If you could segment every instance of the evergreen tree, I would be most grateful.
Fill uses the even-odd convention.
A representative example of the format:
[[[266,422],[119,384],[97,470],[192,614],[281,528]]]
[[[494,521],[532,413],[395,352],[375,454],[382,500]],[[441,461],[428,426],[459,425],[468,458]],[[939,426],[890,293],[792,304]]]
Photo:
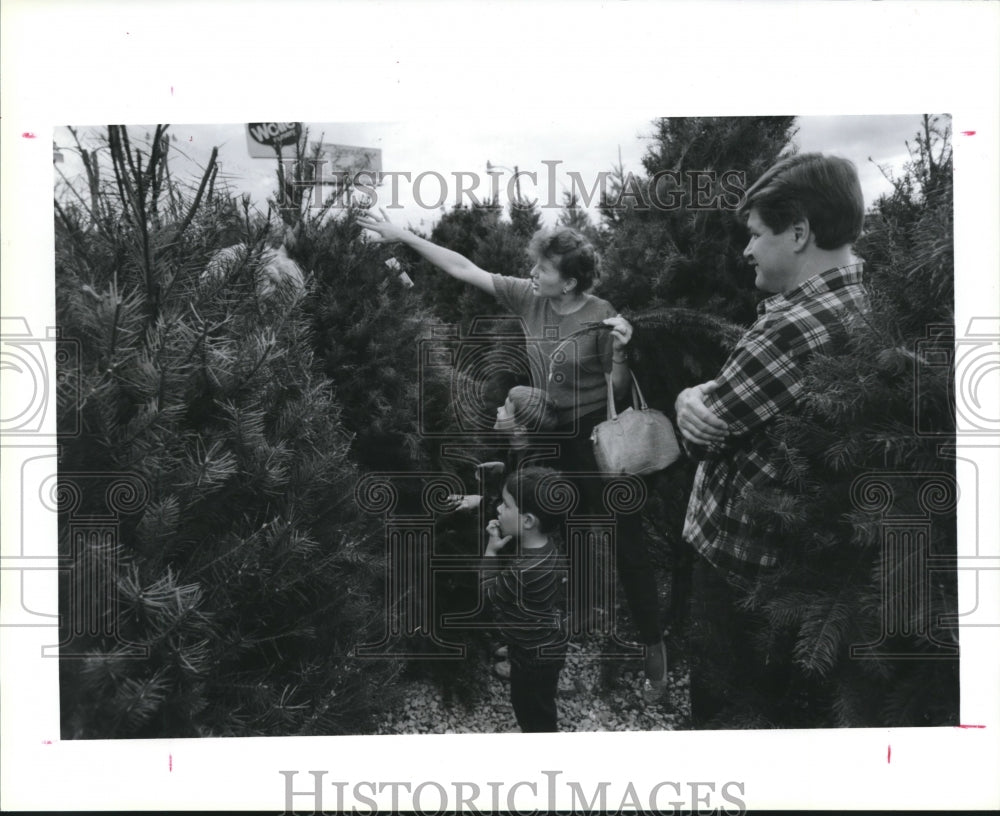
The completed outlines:
[[[366,472],[434,467],[433,451],[422,435],[428,424],[440,425],[449,412],[439,410],[449,382],[446,372],[420,367],[420,342],[429,338],[436,316],[424,306],[420,291],[423,285],[408,258],[396,258],[392,249],[364,241],[355,218],[365,204],[350,183],[329,184],[322,189],[314,185],[321,148],[315,145],[310,156],[304,138],[296,149],[295,159],[277,162],[277,191],[271,203],[289,229],[290,256],[314,274],[314,296],[304,302],[304,310],[311,316],[315,351],[323,369],[333,382],[345,429],[353,436],[351,456]],[[422,414],[425,427],[419,427]]]
[[[473,410],[485,417],[491,416],[495,407],[503,402],[509,389],[516,384],[528,384],[531,378],[520,320],[511,317],[496,299],[477,289],[454,279],[424,261],[418,260],[414,276],[417,283],[416,290],[426,306],[441,323],[456,327],[457,336],[466,341],[461,345],[471,365],[461,366],[456,375],[464,381],[452,387],[477,396]],[[488,272],[516,277],[527,277],[531,263],[526,251],[531,238],[540,226],[538,206],[511,207],[511,222],[503,221],[497,202],[469,207],[457,206],[443,216],[434,227],[429,239],[463,255]]]
[[[741,203],[742,191],[786,151],[795,132],[794,117],[692,117],[658,119],[643,164],[647,176],[637,177],[618,166],[612,175],[611,192],[603,197],[601,208],[608,239],[604,251],[607,271],[598,292],[620,308],[640,309],[659,305],[688,307],[710,312],[746,325],[755,320],[753,275],[741,258],[747,232],[732,212]]]
[[[774,579],[759,583],[746,602],[764,611],[769,627],[760,633],[762,647],[787,639],[799,668],[826,687],[832,701],[830,709],[803,711],[812,724],[846,726],[944,725],[959,722],[954,459],[946,451],[954,441],[953,368],[939,364],[940,350],[950,351],[953,340],[952,191],[950,132],[946,122],[927,116],[902,179],[872,207],[859,249],[866,262],[873,312],[854,326],[846,354],[813,361],[801,412],[781,417],[774,430],[782,456],[783,488],[752,499],[755,522],[779,536],[787,558]]]
[[[557,225],[570,228],[585,236],[595,247],[600,247],[603,243],[598,230],[595,226],[586,210],[580,204],[580,199],[576,191],[564,191],[563,198],[563,207],[557,219]]]
[[[524,260],[517,257],[522,245],[511,234],[510,226],[501,220],[502,211],[495,202],[468,206],[458,205],[443,215],[435,224],[429,237],[431,241],[461,254],[488,271],[512,275],[514,270],[526,272]],[[441,322],[462,327],[463,331],[468,330],[474,316],[499,314],[501,309],[494,299],[474,288],[452,278],[421,259],[414,252],[406,251],[407,256],[416,266],[414,278],[423,301]]]
[[[420,402],[445,384],[435,370],[420,368],[420,343],[428,337],[435,318],[423,305],[416,286],[407,287],[387,248],[359,240],[360,230],[355,221],[356,210],[350,209],[331,219],[302,221],[296,254],[316,277],[316,297],[305,307],[312,314],[316,349],[326,374],[331,378],[342,410],[342,423],[354,436],[353,457],[366,470],[394,470],[431,467],[431,453],[419,428]]]
[[[293,256],[314,273],[315,293],[303,307],[312,319],[314,348],[339,400],[342,427],[352,435],[351,456],[359,465],[359,474],[386,473],[399,500],[397,512],[422,516],[425,510],[421,479],[408,479],[406,474],[459,473],[470,491],[476,488],[469,466],[441,456],[443,441],[483,444],[483,460],[498,458],[494,438],[480,438],[463,423],[469,412],[457,410],[458,394],[471,395],[482,415],[491,417],[518,373],[510,368],[509,338],[496,339],[493,325],[477,326],[476,318],[504,314],[496,301],[432,268],[404,248],[367,242],[357,224],[358,207],[344,205],[349,199],[342,193],[316,207],[316,195],[293,198],[292,193],[301,189],[297,179],[309,180],[301,155],[295,163],[286,162],[278,181],[296,180],[286,195],[285,221],[294,224],[295,244]],[[441,219],[433,237],[485,265],[499,261],[507,268],[523,263],[524,243],[493,207],[481,206],[456,208]],[[390,603],[405,604],[415,617],[431,619],[436,629],[443,615],[466,611],[477,602],[478,583],[474,572],[439,575],[430,600],[415,590],[394,585]],[[408,661],[410,675],[429,673],[448,692],[457,692],[466,698],[475,689],[476,663],[441,660],[434,644],[418,634],[403,637],[392,647],[419,656]],[[435,532],[434,554],[467,556],[478,551],[481,532],[478,516],[443,514]],[[462,350],[455,365],[426,364],[436,356],[422,351],[426,342],[436,349],[444,323],[459,326],[451,345]],[[475,645],[483,637],[479,632],[434,631],[442,639]],[[412,287],[400,281],[401,271],[412,279]],[[460,342],[474,332],[476,343]],[[503,365],[492,365],[494,355]],[[472,364],[462,363],[466,353]]]
[[[527,241],[541,228],[541,216],[537,200],[529,200],[522,198],[517,198],[511,205],[509,209],[511,221],[511,228],[514,234],[522,240]]]
[[[65,371],[60,413],[64,428],[78,415],[83,432],[64,441],[59,473],[70,501],[60,516],[60,554],[74,562],[60,584],[63,645],[87,656],[61,661],[62,731],[69,738],[230,736],[357,733],[368,729],[369,716],[384,703],[398,667],[393,661],[359,661],[351,655],[354,645],[379,639],[383,616],[381,531],[360,515],[352,499],[357,474],[334,385],[313,359],[314,341],[301,287],[268,279],[267,242],[282,230],[216,188],[214,155],[193,199],[169,179],[167,128],[160,126],[151,145],[134,145],[125,127],[110,127],[100,151],[87,148],[90,198],[56,200],[57,319],[65,337],[80,343],[81,368]],[[107,513],[107,481],[121,478],[141,487],[148,499],[121,516],[115,546],[79,545],[74,533],[78,520]],[[99,604],[98,590],[108,596],[103,629],[79,632],[79,602]],[[246,248],[209,272],[212,260],[235,236]],[[108,586],[87,585],[97,569],[104,568]]]

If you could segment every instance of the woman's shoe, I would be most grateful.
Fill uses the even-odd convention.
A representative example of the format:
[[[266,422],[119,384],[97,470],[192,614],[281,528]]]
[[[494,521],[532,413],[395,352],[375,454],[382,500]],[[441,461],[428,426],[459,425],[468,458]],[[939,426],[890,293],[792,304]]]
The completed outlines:
[[[657,644],[647,647],[647,652],[645,660],[645,678],[643,686],[643,697],[650,702],[658,701],[668,686],[667,657],[666,646],[662,638]]]

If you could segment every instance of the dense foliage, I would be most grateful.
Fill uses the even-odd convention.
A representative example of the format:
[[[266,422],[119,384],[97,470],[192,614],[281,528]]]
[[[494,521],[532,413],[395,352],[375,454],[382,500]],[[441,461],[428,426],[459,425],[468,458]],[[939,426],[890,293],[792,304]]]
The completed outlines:
[[[512,384],[528,381],[518,335],[494,300],[441,274],[410,252],[361,240],[354,211],[311,206],[302,161],[278,177],[281,200],[263,217],[218,184],[214,156],[202,180],[189,189],[170,177],[167,128],[136,147],[125,128],[108,128],[102,144],[78,142],[88,173],[79,190],[62,189],[55,198],[57,310],[62,337],[79,344],[81,367],[61,371],[60,423],[82,429],[62,442],[60,553],[76,562],[61,584],[64,646],[84,656],[61,663],[63,727],[67,738],[363,733],[400,687],[398,659],[357,659],[354,648],[381,640],[394,597],[387,596],[386,515],[362,513],[354,491],[372,473],[400,473],[399,515],[426,512],[420,478],[441,473],[475,490],[471,463],[504,457],[487,425],[465,428],[454,395],[465,393],[487,417]],[[787,639],[801,668],[831,688],[832,707],[811,713],[816,725],[909,725],[954,722],[957,715],[957,634],[945,615],[955,613],[953,463],[939,452],[955,431],[950,369],[924,353],[922,342],[950,343],[953,331],[951,154],[946,124],[929,118],[892,193],[873,204],[858,251],[866,259],[873,314],[854,328],[847,354],[815,362],[802,410],[777,422],[785,489],[754,497],[754,513],[778,524],[787,556],[782,570],[743,599],[769,620],[760,637]],[[615,170],[596,225],[569,195],[559,221],[584,231],[602,252],[602,276],[596,291],[634,321],[632,363],[650,403],[670,413],[679,390],[712,377],[756,309],[753,276],[741,259],[747,233],[733,211],[733,185],[748,183],[791,148],[794,117],[704,118],[655,121],[641,178]],[[428,236],[494,273],[527,275],[526,245],[541,220],[537,207],[488,204],[446,212]],[[690,552],[679,537],[694,467],[683,460],[656,477],[644,517],[659,579],[674,599],[665,623],[682,636]],[[477,600],[475,572],[441,574],[430,597],[408,598],[417,618],[468,610]],[[475,554],[482,518],[431,514],[437,555]],[[112,546],[79,546],[80,522],[106,514],[110,483],[131,484],[134,500],[117,505]],[[109,580],[104,626],[78,631],[75,611],[93,573]],[[429,671],[449,689],[471,694],[469,662],[410,659],[410,671]],[[475,356],[429,367],[424,348],[431,335],[475,340]],[[423,632],[408,631],[395,652],[435,652]],[[908,548],[895,546],[898,517],[921,520]],[[303,278],[274,276],[276,252],[297,263]],[[727,727],[768,725],[744,710]],[[484,634],[472,630],[448,637],[476,647]]]
[[[337,382],[354,382],[349,357],[342,372],[316,358],[318,340],[302,302],[315,298],[315,284],[270,278],[268,238],[276,228],[209,185],[212,165],[195,200],[170,183],[164,170],[170,147],[164,128],[150,145],[131,146],[126,128],[109,128],[104,145],[86,150],[93,198],[56,202],[57,315],[64,338],[80,344],[79,382],[69,382],[76,370],[65,371],[63,392],[79,400],[60,404],[64,424],[78,414],[82,433],[65,440],[59,468],[63,492],[59,551],[76,559],[61,584],[64,649],[83,656],[61,662],[63,729],[68,738],[224,736],[358,733],[387,698],[398,664],[394,661],[359,661],[350,654],[356,644],[378,640],[382,633],[382,527],[360,513],[352,497],[358,477],[354,435]],[[108,486],[120,479],[135,493],[118,514],[114,541],[102,547],[78,547],[75,533],[86,519],[108,517]],[[79,632],[80,592],[110,597],[102,626]],[[236,235],[243,245],[221,260],[216,252]],[[106,185],[96,167],[110,155],[112,180]],[[94,574],[103,575],[108,586],[87,586]]]

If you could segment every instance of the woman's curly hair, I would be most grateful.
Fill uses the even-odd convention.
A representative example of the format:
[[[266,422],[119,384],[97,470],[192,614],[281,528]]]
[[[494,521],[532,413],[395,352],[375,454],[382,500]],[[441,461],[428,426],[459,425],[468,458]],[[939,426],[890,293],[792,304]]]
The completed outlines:
[[[533,258],[547,260],[553,264],[565,280],[575,279],[577,283],[577,291],[582,293],[589,290],[599,276],[597,256],[593,246],[576,230],[564,227],[553,230],[543,229],[535,233],[530,242],[527,251]]]

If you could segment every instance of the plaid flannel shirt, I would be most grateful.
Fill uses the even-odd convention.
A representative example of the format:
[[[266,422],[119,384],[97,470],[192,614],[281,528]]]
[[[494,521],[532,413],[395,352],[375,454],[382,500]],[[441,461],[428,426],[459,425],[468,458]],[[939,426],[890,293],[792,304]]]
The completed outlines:
[[[836,353],[845,336],[845,320],[868,309],[868,296],[861,279],[862,264],[832,269],[811,278],[790,292],[771,296],[758,305],[758,320],[744,335],[715,379],[720,386],[705,398],[705,404],[729,425],[728,436],[722,443],[703,447],[684,442],[687,452],[699,462],[686,515],[683,535],[701,555],[725,571],[738,574],[750,567],[772,567],[778,562],[778,551],[768,530],[754,527],[744,504],[747,491],[772,488],[780,482],[769,428],[777,414],[793,409],[803,392],[804,365],[817,353]]]

